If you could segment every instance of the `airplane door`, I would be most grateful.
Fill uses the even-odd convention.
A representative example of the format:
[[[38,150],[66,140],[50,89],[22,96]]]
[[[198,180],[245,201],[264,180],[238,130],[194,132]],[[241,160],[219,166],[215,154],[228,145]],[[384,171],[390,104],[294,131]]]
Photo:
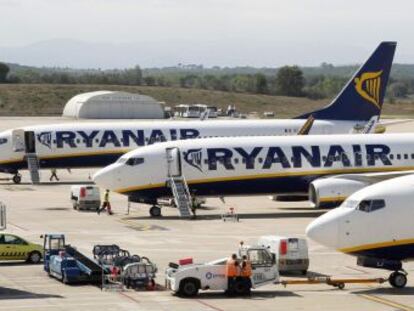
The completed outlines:
[[[166,150],[167,162],[167,171],[168,177],[178,177],[182,175],[181,164],[181,159],[180,152],[179,148],[175,147],[171,148],[167,148]]]
[[[35,136],[35,135],[34,131],[25,131],[24,134],[25,145],[25,149],[26,153],[36,153]]]
[[[14,152],[24,152],[25,150],[25,142],[24,138],[25,134],[24,130],[20,129],[17,129],[12,131],[12,148]]]

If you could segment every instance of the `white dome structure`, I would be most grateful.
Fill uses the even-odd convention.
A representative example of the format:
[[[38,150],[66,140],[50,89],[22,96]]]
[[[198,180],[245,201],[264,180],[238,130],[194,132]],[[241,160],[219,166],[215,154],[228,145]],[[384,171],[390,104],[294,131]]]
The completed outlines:
[[[102,91],[96,91],[94,92],[82,93],[71,98],[67,103],[63,111],[63,117],[67,117],[83,119],[161,119],[165,117],[163,106],[162,104],[151,97],[143,95],[124,92]]]

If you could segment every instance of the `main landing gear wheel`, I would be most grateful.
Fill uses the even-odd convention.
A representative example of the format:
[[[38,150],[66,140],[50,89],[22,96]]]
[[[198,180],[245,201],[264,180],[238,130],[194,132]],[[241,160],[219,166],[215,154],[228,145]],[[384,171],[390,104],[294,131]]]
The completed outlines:
[[[14,175],[12,179],[15,184],[20,184],[21,182],[22,177],[21,175],[17,173],[17,174]]]
[[[153,206],[149,209],[151,210],[149,211],[151,216],[154,217],[160,217],[161,215],[161,208],[157,206]]]
[[[392,273],[391,274],[388,281],[389,281],[390,285],[395,288],[403,288],[406,286],[407,282],[407,274],[402,272],[397,271]]]

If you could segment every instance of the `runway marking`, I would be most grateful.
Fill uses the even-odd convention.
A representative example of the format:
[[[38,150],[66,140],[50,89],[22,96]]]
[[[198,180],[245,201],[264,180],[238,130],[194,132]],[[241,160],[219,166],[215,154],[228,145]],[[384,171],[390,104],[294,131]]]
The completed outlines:
[[[359,268],[349,266],[345,266],[345,268],[359,272],[365,274],[369,274],[369,272],[362,269],[357,269]]]
[[[214,306],[208,303],[198,299],[196,299],[197,302],[212,309],[216,311],[224,311],[224,310]]]
[[[21,226],[15,224],[9,221],[8,220],[8,224],[13,226],[19,229],[24,231],[28,231],[29,230]]]
[[[378,303],[396,308],[399,310],[406,311],[414,311],[414,308],[413,308],[409,306],[405,305],[380,297],[374,295],[364,294],[359,294],[357,295],[368,300],[370,300]]]
[[[131,229],[138,231],[169,231],[169,229],[158,225],[144,224],[135,223],[135,222],[127,218],[124,218],[119,220],[122,224],[126,225]]]
[[[124,297],[125,297],[134,302],[138,304],[141,302],[139,300],[135,298],[130,296],[123,292],[120,292],[119,294]]]

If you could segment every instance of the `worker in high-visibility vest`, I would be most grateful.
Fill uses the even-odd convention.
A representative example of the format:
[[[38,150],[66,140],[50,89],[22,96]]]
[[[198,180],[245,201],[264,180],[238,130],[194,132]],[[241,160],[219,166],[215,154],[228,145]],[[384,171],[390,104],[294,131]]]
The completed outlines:
[[[105,191],[103,203],[102,206],[103,207],[99,209],[98,207],[97,211],[98,215],[103,211],[106,209],[109,216],[113,214],[111,209],[111,205],[109,199],[109,191],[108,189]]]
[[[249,290],[250,291],[252,285],[251,281],[252,271],[252,266],[251,262],[247,257],[245,254],[242,258],[241,269],[241,275],[240,275],[246,283]]]
[[[236,254],[232,254],[232,256],[227,260],[225,269],[225,273],[228,283],[227,292],[232,295],[233,291],[234,285],[239,274],[240,268],[239,263],[237,259],[237,255]]]

